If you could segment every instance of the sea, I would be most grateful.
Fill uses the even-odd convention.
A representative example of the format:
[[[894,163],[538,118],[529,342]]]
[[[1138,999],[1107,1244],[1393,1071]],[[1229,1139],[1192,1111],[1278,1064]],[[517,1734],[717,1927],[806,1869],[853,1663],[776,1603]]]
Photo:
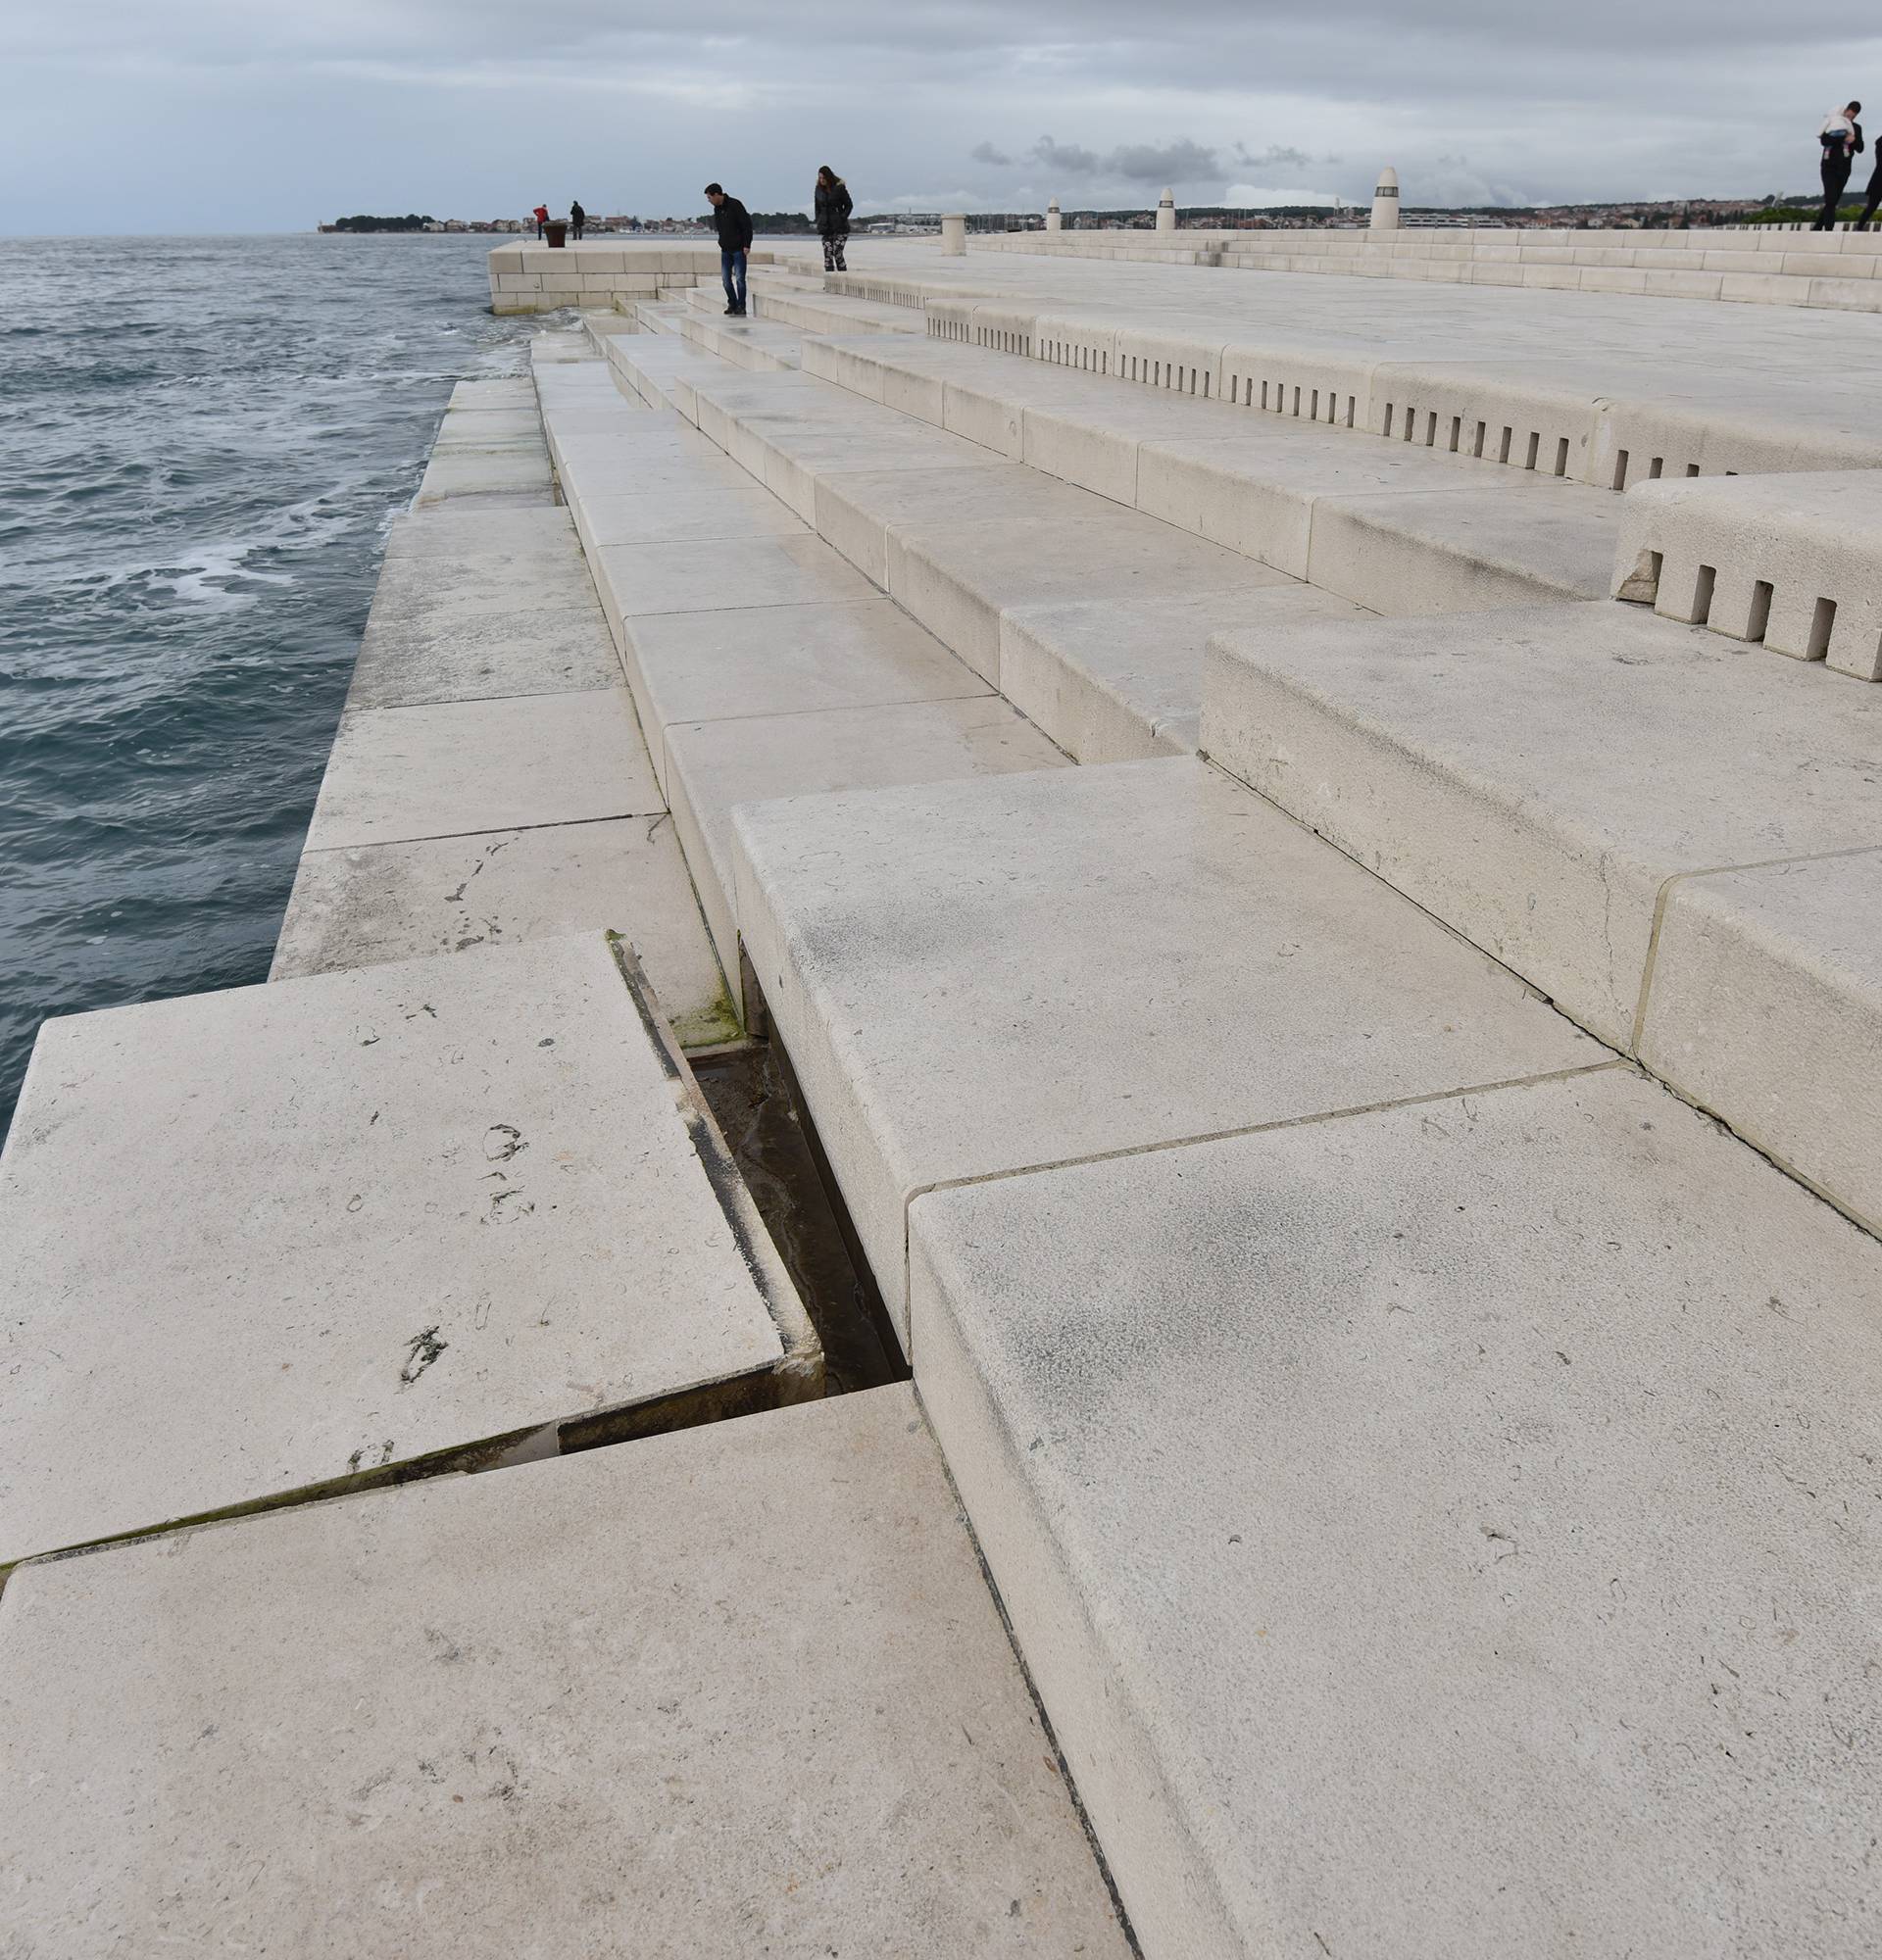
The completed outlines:
[[[527,336],[547,322],[489,314],[485,237],[308,235],[0,241],[0,1133],[5,1133],[36,1029],[44,1017],[264,981],[371,601],[389,520],[411,498],[454,382],[524,371]]]

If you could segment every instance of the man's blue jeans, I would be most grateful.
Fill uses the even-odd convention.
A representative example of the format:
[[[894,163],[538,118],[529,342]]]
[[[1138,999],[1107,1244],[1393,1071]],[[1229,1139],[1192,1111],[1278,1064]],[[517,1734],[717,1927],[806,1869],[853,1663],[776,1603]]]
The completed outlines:
[[[741,312],[746,311],[746,297],[747,253],[743,250],[736,251],[721,249],[721,274],[728,305]]]

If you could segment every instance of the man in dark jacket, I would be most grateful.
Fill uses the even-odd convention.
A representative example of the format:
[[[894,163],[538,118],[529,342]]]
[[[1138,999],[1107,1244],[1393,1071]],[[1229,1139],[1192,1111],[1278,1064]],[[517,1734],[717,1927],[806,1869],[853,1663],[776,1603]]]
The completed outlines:
[[[715,222],[720,250],[722,282],[728,302],[725,312],[729,317],[743,317],[747,310],[747,275],[748,254],[753,238],[752,221],[748,211],[741,201],[726,194],[720,184],[713,182],[704,191],[715,210]]]

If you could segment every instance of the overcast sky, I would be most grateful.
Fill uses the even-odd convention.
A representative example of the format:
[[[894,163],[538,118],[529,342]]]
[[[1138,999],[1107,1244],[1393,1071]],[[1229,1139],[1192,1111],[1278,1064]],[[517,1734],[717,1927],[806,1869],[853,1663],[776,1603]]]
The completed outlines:
[[[1260,0],[0,0],[0,232],[292,230],[355,210],[505,217],[578,197],[595,213],[689,214],[707,177],[718,177],[756,209],[804,208],[818,163],[846,175],[862,208],[1039,209],[1055,191],[1067,206],[1143,204],[1166,182],[1189,204],[1367,197],[1379,164],[1397,165],[1409,204],[1750,194],[1805,188],[1815,179],[1815,127],[1832,102],[1873,93],[1882,132],[1882,21],[1844,0],[1794,13],[1767,0],[1329,0],[1285,6]]]

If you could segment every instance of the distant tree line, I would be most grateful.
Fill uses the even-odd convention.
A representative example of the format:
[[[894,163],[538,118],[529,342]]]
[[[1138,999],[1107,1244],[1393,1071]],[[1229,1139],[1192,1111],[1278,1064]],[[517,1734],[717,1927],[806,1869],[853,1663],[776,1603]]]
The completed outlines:
[[[339,219],[333,227],[339,231],[362,232],[398,232],[419,231],[435,221],[429,215],[408,214],[404,217],[358,215]]]

